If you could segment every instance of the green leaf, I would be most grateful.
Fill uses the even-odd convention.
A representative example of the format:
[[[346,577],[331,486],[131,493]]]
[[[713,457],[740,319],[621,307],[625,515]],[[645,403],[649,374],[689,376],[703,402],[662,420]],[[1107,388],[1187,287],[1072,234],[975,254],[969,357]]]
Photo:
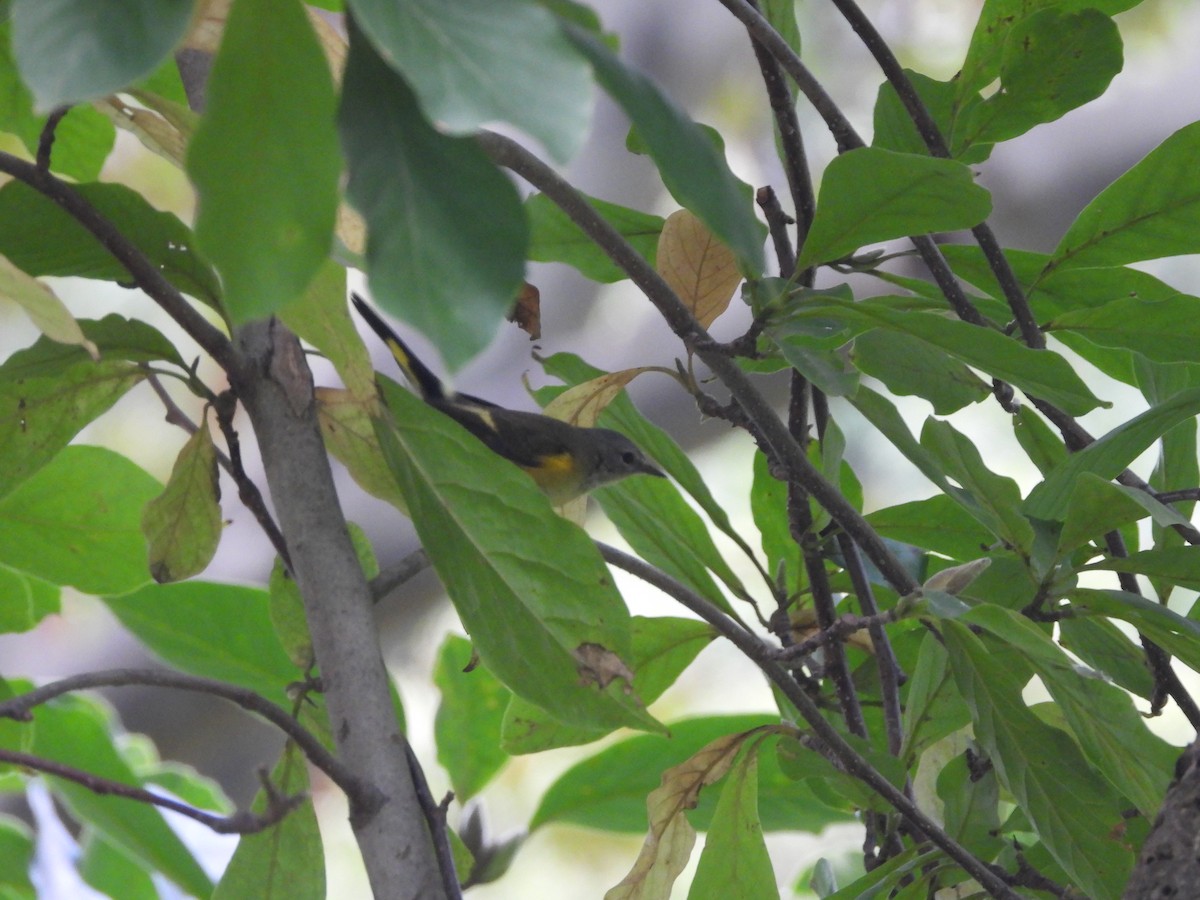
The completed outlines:
[[[744,596],[746,591],[717,549],[703,520],[686,502],[676,486],[661,479],[634,479],[616,489],[604,488],[596,492],[597,499],[613,524],[636,553],[652,565],[672,576],[723,610],[730,611],[728,601],[709,573],[714,572]]]
[[[456,635],[447,635],[438,652],[433,675],[434,682],[442,695],[434,722],[434,730],[438,761],[447,772],[457,799],[464,802],[477,794],[503,766],[509,757],[501,747],[501,725],[511,694],[484,666],[472,665],[473,650],[469,641]]]
[[[138,526],[142,507],[162,489],[158,482],[129,460],[107,449],[71,445],[0,500],[0,563],[58,585],[70,585],[87,594],[123,593],[148,582],[144,540]]]
[[[907,761],[917,760],[924,749],[968,725],[971,720],[971,711],[953,682],[947,652],[935,635],[928,633],[921,638],[914,668],[906,688],[903,716],[903,738],[901,758]]]
[[[1200,590],[1200,547],[1185,546],[1154,549],[1138,552],[1122,558],[1104,558],[1084,566],[1083,570],[1106,570],[1118,572],[1130,572],[1163,579],[1179,586],[1194,590]]]
[[[1176,425],[1200,413],[1200,387],[1181,392],[1115,428],[1091,444],[1072,455],[1048,474],[1045,480],[1032,490],[1024,505],[1024,511],[1030,517],[1048,520],[1061,520],[1066,511],[1070,495],[1076,481],[1083,473],[1090,473],[1105,479],[1115,478],[1152,443]]]
[[[580,148],[589,130],[594,97],[588,66],[563,35],[553,14],[530,0],[460,0],[451,6],[436,0],[352,0],[355,21],[380,54],[411,85],[426,116],[451,134],[471,133],[490,122],[505,120],[541,141],[558,162],[568,162]]]
[[[67,176],[77,181],[95,181],[101,169],[115,142],[115,127],[91,106],[74,106],[58,123],[50,163],[51,171]],[[49,116],[34,113],[32,95],[19,75],[11,44],[11,19],[0,23],[0,130],[18,136],[31,156],[36,154],[40,138]]]
[[[104,598],[104,602],[125,627],[157,655],[182,671],[247,687],[280,704],[287,703],[287,686],[301,675],[282,648],[269,618],[267,593],[260,589],[206,582],[194,581],[168,585],[152,584],[124,596]]]
[[[1125,621],[1192,669],[1200,670],[1200,623],[1179,615],[1163,605],[1134,593],[1115,590],[1074,589],[1069,596],[1072,613],[1077,616],[1100,615]]]
[[[60,592],[57,586],[0,564],[0,597],[4,598],[0,605],[0,633],[9,633],[29,631],[48,615],[60,613]]]
[[[380,379],[392,420],[376,420],[376,431],[385,456],[405,496],[418,533],[484,663],[506,686],[566,723],[586,726],[658,728],[636,697],[628,693],[629,614],[592,542],[581,529],[557,516],[528,475],[489,450],[460,425],[387,379]]]
[[[1197,344],[1200,340],[1200,298],[1177,293],[1169,299],[1147,301],[1136,297],[1119,299],[1097,308],[1080,309],[1059,314],[1043,326],[1044,330],[1056,336],[1064,329],[1103,346],[1133,350],[1159,362],[1200,362]]]
[[[116,314],[111,314],[100,320],[76,320],[85,339],[94,345],[103,361],[157,362],[164,361],[185,369],[186,365],[173,345],[154,327],[139,320],[130,320]],[[59,378],[78,364],[96,365],[87,351],[79,344],[65,344],[44,336],[29,347],[15,352],[0,367],[0,382],[14,382],[40,378]]]
[[[983,626],[1031,664],[1061,710],[1085,755],[1101,774],[1149,819],[1153,820],[1171,778],[1174,761],[1179,751],[1149,731],[1127,694],[1094,673],[1084,673],[1039,627],[1017,612],[986,604],[969,611],[961,621]]]
[[[357,484],[365,491],[391,504],[402,512],[407,513],[407,505],[381,454],[379,442],[372,421],[379,413],[380,406],[377,394],[359,398],[347,390],[318,387],[315,392],[318,419],[327,451],[344,466]]]
[[[597,39],[582,29],[568,25],[564,29],[571,42],[592,64],[597,81],[629,117],[659,170],[666,188],[680,205],[690,210],[724,243],[734,251],[744,272],[750,275],[761,274],[765,265],[763,247],[765,231],[754,215],[750,195],[730,171],[722,154],[700,128],[662,94],[654,83],[640,73],[628,68]]]
[[[1023,685],[1012,676],[1003,655],[990,649],[962,623],[942,619],[941,626],[958,686],[972,709],[976,738],[986,751],[1003,786],[1011,793],[1054,858],[1087,894],[1099,900],[1116,900],[1132,868],[1133,854],[1113,833],[1121,822],[1121,805],[1111,788],[1083,758],[1076,743],[1063,732],[1042,722],[1025,704],[1021,695]]]
[[[740,756],[728,773],[709,827],[706,840],[688,896],[689,900],[723,900],[735,896],[741,898],[779,898],[779,892],[773,867],[765,845],[758,809],[758,747],[748,747]]]
[[[938,415],[947,415],[990,395],[990,386],[973,373],[969,367],[926,342],[913,336],[882,328],[868,331],[855,338],[850,357],[859,370],[882,381],[894,394],[919,396],[929,400]]]
[[[1036,125],[1052,121],[1103,94],[1123,64],[1121,36],[1112,19],[1095,9],[1070,10],[1054,7],[1035,11],[1007,29],[1000,65],[1000,89],[974,108],[963,125],[964,139],[967,144],[1000,142],[1021,135]]]
[[[930,550],[955,560],[968,561],[980,557],[994,541],[992,534],[963,506],[944,493],[918,501],[913,501],[874,511],[866,516],[867,521],[881,536]]]
[[[938,462],[946,476],[953,479],[961,487],[946,492],[1007,544],[1027,556],[1033,548],[1034,532],[1029,522],[1019,511],[1021,497],[1019,488],[1013,479],[995,474],[986,467],[978,450],[971,441],[947,423],[930,418],[926,420],[921,437],[921,444]]]
[[[958,79],[961,96],[967,96],[988,87],[1000,74],[1005,46],[1015,25],[1025,17],[1035,13],[1046,4],[1039,2],[1031,3],[1027,0],[986,0],[975,28],[967,54]],[[1142,0],[1068,0],[1054,5],[1063,12],[1093,7],[1103,13],[1113,15],[1138,4]]]
[[[302,294],[331,248],[341,163],[332,122],[336,104],[330,70],[301,4],[274,0],[238,0],[231,10],[207,85],[207,109],[188,148],[187,169],[197,191],[196,239],[222,276],[225,311],[236,324],[269,315]],[[229,152],[239,146],[249,152]]]
[[[368,222],[367,270],[374,298],[384,309],[417,327],[435,343],[449,366],[455,370],[487,345],[510,307],[523,280],[528,228],[515,187],[493,166],[473,139],[449,137],[438,132],[422,117],[412,90],[378,55],[358,30],[352,27],[338,123],[349,171],[347,196]]]
[[[953,158],[969,164],[981,162],[989,156],[992,148],[990,144],[971,144],[962,127],[972,110],[982,102],[977,94],[968,96],[960,102],[957,80],[940,81],[906,68],[904,72],[913,88],[939,127]],[[872,146],[897,152],[928,155],[929,150],[891,83],[885,80],[880,86],[874,109],[874,124]]]
[[[771,475],[766,455],[756,450],[753,461],[753,478],[750,501],[752,515],[761,537],[761,544],[768,572],[773,575],[778,575],[782,566],[786,574],[794,575],[801,562],[800,549],[792,537],[787,512],[787,484]]]
[[[1083,473],[1075,483],[1067,507],[1065,520],[1058,542],[1058,555],[1064,556],[1091,540],[1101,538],[1104,534],[1147,516],[1147,510],[1118,486],[1088,473]]]
[[[1096,197],[1080,214],[1059,243],[1046,266],[1044,276],[1061,269],[1119,265],[1142,260],[1200,252],[1200,172],[1191,163],[1200,151],[1200,121],[1178,130]]]
[[[947,834],[977,856],[989,860],[994,858],[1004,844],[1000,834],[1001,824],[998,811],[999,789],[994,770],[988,769],[981,773],[972,771],[967,753],[958,753],[937,774],[937,794],[943,805],[942,812]]]
[[[149,544],[149,566],[152,577],[160,583],[183,580],[204,570],[215,554],[223,530],[216,450],[206,423],[202,424],[180,451],[167,484],[162,493],[145,506],[142,517],[142,530]]]
[[[1049,427],[1039,414],[1027,406],[1021,406],[1013,417],[1013,433],[1019,443],[1038,470],[1044,475],[1067,458],[1068,453],[1060,435]]]
[[[630,656],[634,693],[648,705],[658,699],[716,636],[711,626],[701,621],[668,617],[645,618],[636,616],[631,619],[632,645]],[[502,727],[502,747],[509,754],[516,755],[587,743],[606,736],[607,729],[564,725],[530,702],[514,696],[504,712]]]
[[[1164,434],[1161,440],[1159,456],[1149,480],[1155,491],[1165,491],[1197,484],[1200,480],[1200,455],[1197,444],[1197,424],[1195,420],[1186,420]],[[1158,365],[1140,357],[1135,362],[1139,389],[1151,405],[1163,401],[1186,389],[1200,385],[1200,366],[1170,366]],[[1154,547],[1181,546],[1184,542],[1183,534],[1175,526],[1190,522],[1196,503],[1188,501],[1167,507],[1139,491],[1135,497],[1148,505],[1154,518],[1152,532]],[[1165,601],[1171,597],[1172,587],[1153,579],[1152,585],[1157,595]]]
[[[88,831],[81,842],[81,855],[77,865],[80,875],[88,885],[111,897],[119,896],[125,900],[159,900],[159,894],[146,866],[122,852],[118,847],[93,831]]]
[[[211,882],[182,842],[168,826],[157,808],[122,797],[100,795],[75,782],[49,777],[54,792],[67,806],[76,819],[89,825],[147,866],[167,877],[191,895],[208,896],[212,889]],[[34,738],[32,751],[35,755],[82,769],[94,775],[138,787],[143,785],[113,747],[110,722],[96,702],[70,695],[34,709]]]
[[[1145,651],[1131,641],[1129,637],[1108,619],[1097,617],[1071,617],[1059,621],[1060,639],[1063,647],[1095,669],[1111,677],[1115,684],[1136,695],[1148,699],[1152,696],[1154,688],[1153,678],[1146,664]]]
[[[346,269],[331,260],[325,260],[303,296],[280,311],[280,319],[303,340],[320,350],[334,366],[343,382],[357,399],[374,398],[376,393],[372,360],[350,317],[346,302]]]
[[[17,817],[5,814],[0,816],[0,894],[7,900],[35,900],[36,892],[29,875],[35,850],[33,835],[28,825]]]
[[[609,831],[642,833],[647,827],[646,796],[659,785],[663,771],[686,760],[715,739],[778,722],[778,716],[761,715],[706,717],[670,723],[670,736],[640,735],[620,741],[579,762],[557,779],[543,795],[529,825],[530,831],[556,821]],[[779,770],[774,753],[760,754],[759,788],[760,792],[759,810],[765,830],[799,830],[817,832],[832,822],[851,820],[852,814],[834,810],[819,802],[804,785],[788,778]],[[699,806],[687,816],[702,831],[711,820],[715,798],[701,793]]]
[[[789,334],[787,325],[771,329],[770,338],[775,341],[782,356],[793,368],[827,395],[841,397],[852,397],[859,388],[860,381],[858,372],[841,349],[821,346],[822,341],[814,340],[802,334]]]
[[[920,879],[921,874],[928,872],[931,866],[937,865],[942,857],[940,851],[932,850],[918,852],[919,847],[912,847],[900,853],[839,890],[821,895],[823,900],[863,900],[868,897],[889,896],[887,891],[903,884],[914,886],[924,891],[925,887]],[[899,900],[918,900],[914,897],[903,897],[899,894],[893,894]]]
[[[133,278],[96,238],[58,205],[21,182],[13,181],[0,188],[0,252],[21,269],[33,276],[76,276],[127,283]],[[213,305],[219,296],[219,286],[210,266],[196,254],[192,233],[175,215],[155,210],[140,194],[123,185],[95,183],[73,186],[97,211],[116,226],[179,290]]]
[[[267,900],[324,900],[326,893],[325,849],[322,843],[313,801],[309,797],[274,825],[260,832],[243,836],[216,889],[212,894],[212,900],[240,900],[251,897]],[[289,744],[272,774],[272,781],[278,791],[287,796],[309,793],[311,789],[306,765],[300,752]],[[260,814],[267,810],[267,797],[260,790],[252,806],[253,811]]]
[[[41,111],[111,94],[151,73],[179,42],[193,17],[192,0],[130,0],[123,2],[118,15],[87,0],[12,0],[13,44],[23,79],[32,90]]]
[[[956,488],[947,480],[934,456],[915,439],[897,408],[881,395],[863,386],[849,399],[853,406],[927,478],[944,493],[951,495]]]
[[[53,460],[79,431],[107,410],[134,385],[144,378],[144,372],[122,360],[95,362],[87,360],[55,376],[1,381],[0,387],[0,457],[6,463],[0,471],[0,498],[7,495]]]
[[[992,209],[989,192],[975,184],[970,169],[959,162],[874,148],[858,148],[838,156],[827,168],[822,180],[815,218],[796,265],[800,269],[837,260],[866,245],[908,236],[969,228],[984,220]]]
[[[847,322],[882,326],[920,339],[964,363],[1010,383],[1031,395],[1055,404],[1072,415],[1081,415],[1099,406],[1110,405],[1098,399],[1064,358],[1048,350],[1034,350],[997,331],[938,314],[922,314],[893,309],[881,298],[855,303],[825,296],[820,298],[820,305],[797,310],[796,315],[802,318],[838,317]]]
[[[602,283],[613,283],[628,277],[559,207],[543,194],[533,194],[524,204],[531,228],[531,238],[528,256],[531,261],[564,263],[574,267],[587,278]],[[655,263],[659,236],[665,220],[661,217],[588,196],[588,201],[605,220],[624,237],[652,267]]]

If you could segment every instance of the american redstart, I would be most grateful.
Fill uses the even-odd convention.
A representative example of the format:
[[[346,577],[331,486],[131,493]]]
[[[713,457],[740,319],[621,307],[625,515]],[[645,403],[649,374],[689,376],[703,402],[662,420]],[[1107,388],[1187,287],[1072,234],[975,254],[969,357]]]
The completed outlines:
[[[635,474],[665,476],[629,438],[611,429],[578,427],[541,414],[511,410],[473,396],[449,391],[437,376],[415,356],[409,348],[361,297],[352,293],[352,302],[360,315],[387,346],[395,360],[426,403],[458,422],[491,450],[525,470],[555,505],[562,505],[601,486]]]

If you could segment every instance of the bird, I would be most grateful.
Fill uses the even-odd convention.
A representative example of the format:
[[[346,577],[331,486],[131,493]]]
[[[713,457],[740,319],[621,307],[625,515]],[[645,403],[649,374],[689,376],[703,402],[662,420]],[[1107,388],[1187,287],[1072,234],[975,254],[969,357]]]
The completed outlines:
[[[359,315],[386,345],[394,359],[425,403],[459,423],[496,454],[516,464],[529,475],[554,506],[561,506],[600,487],[634,475],[666,476],[630,438],[612,429],[576,426],[542,414],[508,409],[478,397],[449,390],[360,295],[352,293],[350,298]]]

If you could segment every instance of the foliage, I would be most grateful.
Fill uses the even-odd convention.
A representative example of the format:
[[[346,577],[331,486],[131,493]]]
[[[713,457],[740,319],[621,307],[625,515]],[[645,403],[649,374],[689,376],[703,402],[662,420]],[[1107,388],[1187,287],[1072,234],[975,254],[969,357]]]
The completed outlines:
[[[324,896],[325,872],[304,757],[348,794],[366,867],[381,896],[399,858],[442,893],[501,877],[524,839],[492,844],[472,814],[449,836],[415,759],[405,760],[399,697],[361,673],[382,661],[371,636],[367,579],[394,586],[360,531],[347,529],[323,464],[282,480],[317,433],[361,485],[409,516],[470,637],[447,636],[430,677],[441,692],[435,755],[462,802],[482,795],[512,757],[593,744],[542,795],[529,831],[565,824],[646,837],[611,898],[665,898],[706,831],[689,897],[775,897],[781,889],[763,834],[857,822],[866,832],[861,863],[848,881],[826,860],[799,887],[826,897],[917,897],[950,887],[996,895],[1120,897],[1165,796],[1178,752],[1143,721],[1173,705],[1197,728],[1200,710],[1171,667],[1200,670],[1200,626],[1188,592],[1200,590],[1196,416],[1200,413],[1199,300],[1129,266],[1200,250],[1200,122],[1182,127],[1097,195],[1046,254],[1000,249],[986,221],[993,201],[976,177],[995,147],[1102,95],[1124,62],[1116,14],[1137,2],[986,3],[954,79],[903,70],[851,0],[836,0],[885,71],[868,146],[802,65],[791,3],[722,1],[749,30],[772,100],[791,217],[768,187],[753,193],[728,167],[723,140],[628,64],[591,9],[565,0],[345,0],[345,35],[297,0],[235,0],[226,19],[216,4],[134,0],[102,19],[87,0],[11,0],[0,33],[0,127],[24,153],[0,152],[0,291],[25,309],[44,335],[0,364],[0,628],[21,633],[58,613],[64,587],[98,598],[167,667],[160,673],[101,673],[34,692],[22,672],[0,672],[0,782],[10,791],[40,777],[80,830],[79,875],[109,896],[157,896],[152,874],[195,896]],[[741,533],[680,447],[636,409],[622,389],[650,366],[609,374],[565,353],[542,361],[562,385],[536,394],[554,416],[628,434],[671,476],[608,485],[595,498],[637,556],[596,544],[517,469],[411,393],[371,374],[369,353],[346,317],[346,266],[363,268],[378,306],[423,331],[453,368],[489,343],[518,295],[528,260],[567,264],[598,283],[632,280],[677,337],[675,383],[704,413],[746,430],[755,536]],[[289,742],[251,812],[240,815],[195,771],[164,765],[83,688],[144,682],[220,695],[285,729]],[[505,121],[565,164],[584,146],[598,90],[630,119],[629,150],[645,156],[680,209],[666,218],[581,194],[520,144],[480,128]],[[778,708],[665,720],[655,703],[713,642],[734,646],[770,681]],[[148,443],[178,424],[191,432],[165,487],[121,454],[74,441],[132,390],[157,392],[169,420],[138,423]],[[237,587],[202,578],[221,540],[221,467],[280,553],[268,586]],[[75,321],[46,277],[94,279],[142,289],[225,373],[217,384],[153,325],[103,309]],[[187,175],[198,203],[194,229],[129,186],[97,180],[119,127]],[[873,430],[857,440],[898,450],[936,491],[867,514],[839,417],[853,408]],[[158,785],[210,828],[248,832],[216,886],[142,789]],[[839,144],[814,197],[789,83],[811,101]],[[1022,491],[996,447],[974,443],[960,424],[966,409],[1010,429],[1040,481]],[[1108,382],[1082,375],[1078,359],[1141,392],[1147,408],[1094,437],[1074,418],[1108,405]],[[0,873],[4,896],[32,897],[30,830],[5,818]],[[609,568],[622,567],[680,603],[680,616],[631,616]],[[241,403],[252,419],[276,510],[245,472],[234,416]],[[196,116],[171,52],[214,55],[205,109]],[[332,362],[345,388],[312,387],[292,331]],[[704,328],[732,312],[738,284],[753,321],[741,337],[719,346]],[[780,418],[759,393],[763,373],[790,372],[790,415]],[[420,834],[371,834],[381,791]],[[275,410],[299,425],[281,440],[257,399],[265,384],[285,385]],[[331,591],[325,547],[350,559],[353,576]],[[917,424],[901,416],[898,396],[920,398],[935,412]],[[192,423],[162,385],[197,397],[204,414]],[[265,318],[277,317],[267,357],[252,355]],[[914,249],[888,256],[867,246],[901,238]],[[704,368],[729,392],[728,406],[708,395]],[[1128,468],[1149,450],[1156,462],[1148,480]],[[926,267],[918,278],[896,264],[913,252]],[[511,175],[533,187],[523,203]]]

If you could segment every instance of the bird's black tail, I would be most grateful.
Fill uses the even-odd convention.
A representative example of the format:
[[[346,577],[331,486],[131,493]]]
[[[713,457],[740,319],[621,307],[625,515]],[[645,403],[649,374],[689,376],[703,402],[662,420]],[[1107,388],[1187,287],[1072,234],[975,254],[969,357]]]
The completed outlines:
[[[447,399],[447,390],[439,378],[413,354],[409,348],[400,338],[358,294],[352,293],[351,298],[356,310],[371,328],[384,342],[409,381],[418,389],[422,397],[429,403]]]

